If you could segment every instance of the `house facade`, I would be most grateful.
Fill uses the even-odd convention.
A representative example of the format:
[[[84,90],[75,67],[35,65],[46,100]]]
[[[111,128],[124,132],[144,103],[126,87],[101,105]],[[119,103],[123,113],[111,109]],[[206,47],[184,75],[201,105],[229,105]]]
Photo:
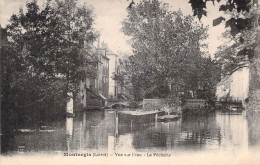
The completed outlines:
[[[125,96],[129,96],[129,90],[128,90],[123,82],[115,78],[117,76],[115,75],[120,75],[120,71],[121,72],[124,70],[123,65],[120,64],[118,55],[111,51],[105,43],[103,43],[102,42],[100,50],[101,49],[106,51],[106,57],[109,58],[109,63],[108,80],[109,84],[108,89],[108,96],[107,98],[111,100],[118,99],[122,99],[126,100],[128,98]]]
[[[97,60],[94,65],[96,73],[95,72],[96,77],[88,77],[81,81],[80,87],[80,91],[78,97],[80,100],[80,104],[86,109],[99,109],[103,107],[107,106],[108,99],[112,100],[119,99],[127,99],[126,95],[129,93],[126,89],[122,83],[114,78],[115,74],[119,74],[121,69],[119,63],[118,56],[109,49],[107,45],[103,42],[101,45],[93,46],[88,47],[88,52],[95,55]]]
[[[245,104],[245,100],[248,98],[249,88],[249,65],[247,64],[242,67],[237,69],[231,74],[225,77],[223,77],[221,81],[217,84],[216,89],[216,96],[218,101],[227,101],[240,102],[244,105]]]
[[[97,91],[101,94],[106,98],[108,98],[109,80],[109,59],[106,54],[106,49],[100,48],[97,49],[99,61],[97,71],[98,69],[97,87]]]
[[[131,98],[132,97],[131,95],[131,91],[132,87],[131,84],[130,84],[126,82],[125,82],[124,78],[120,77],[123,79],[117,80],[118,88],[118,98],[120,99],[127,100]],[[122,62],[121,63],[119,59],[119,66],[118,64],[117,74],[123,76],[124,76],[124,75],[126,72],[125,68]]]
[[[102,107],[106,106],[107,102],[108,95],[109,81],[109,59],[106,55],[106,50],[101,48],[97,48],[92,45],[90,49],[89,47],[89,52],[90,52],[95,55],[97,60],[94,64],[95,69],[96,73],[96,77],[86,77],[88,78],[82,80],[80,86],[80,92],[79,94],[80,102],[85,109],[98,109]]]
[[[109,99],[114,99],[118,97],[118,81],[113,78],[115,73],[116,75],[118,71],[118,56],[112,52],[110,51],[109,50],[108,58],[110,59],[109,64],[109,88],[108,92],[109,96]]]
[[[118,97],[118,81],[113,78],[115,73],[117,73],[119,68],[118,59],[118,55],[117,55],[109,49],[106,43],[102,42],[100,48],[106,52],[106,57],[109,58],[109,63],[108,80],[109,83],[108,88],[108,98],[110,99],[114,99]]]
[[[7,44],[7,29],[1,27],[1,24],[0,26],[0,49]]]

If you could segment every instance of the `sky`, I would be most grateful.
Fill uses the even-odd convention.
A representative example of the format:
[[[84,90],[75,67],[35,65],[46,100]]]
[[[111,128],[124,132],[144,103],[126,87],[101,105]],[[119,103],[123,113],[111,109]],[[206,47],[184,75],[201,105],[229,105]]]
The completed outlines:
[[[131,47],[128,43],[129,37],[125,36],[121,30],[121,23],[127,15],[126,9],[129,4],[132,0],[77,0],[81,3],[86,3],[90,5],[94,8],[95,18],[96,18],[94,27],[100,34],[100,41],[106,42],[111,50],[116,53],[122,52],[127,53],[131,53]],[[212,25],[213,20],[221,15],[218,9],[219,4],[215,3],[215,7],[211,2],[207,2],[207,17],[202,17],[201,21],[205,26],[208,25],[209,27],[209,37],[206,41],[208,44],[208,50],[212,58],[217,48],[217,47],[223,43],[223,40],[221,40],[221,33],[225,31],[224,24],[214,27]],[[10,17],[14,13],[18,13],[20,7],[21,8],[25,9],[25,3],[31,0],[0,0],[0,23],[2,27],[5,27]],[[176,10],[181,9],[184,15],[192,15],[192,10],[190,4],[187,2],[190,0],[162,0],[162,1],[170,4],[170,10]],[[43,4],[47,0],[38,0],[39,4]],[[136,3],[140,0],[135,0]]]

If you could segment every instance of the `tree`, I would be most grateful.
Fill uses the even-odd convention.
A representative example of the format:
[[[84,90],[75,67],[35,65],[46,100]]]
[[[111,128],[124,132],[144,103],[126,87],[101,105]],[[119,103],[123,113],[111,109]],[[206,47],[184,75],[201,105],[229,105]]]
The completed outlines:
[[[128,9],[128,16],[123,22],[123,27],[122,29],[125,34],[131,37],[131,44],[133,49],[134,55],[129,57],[128,61],[126,63],[127,70],[131,76],[132,84],[136,89],[134,90],[141,92],[141,95],[151,97],[159,94],[159,97],[167,97],[161,95],[162,91],[156,94],[152,92],[163,90],[168,91],[171,86],[177,86],[180,82],[184,80],[183,70],[192,71],[195,66],[194,64],[200,60],[203,54],[201,48],[206,45],[201,42],[207,37],[207,28],[200,24],[195,22],[191,16],[185,16],[179,11],[169,11],[168,4],[157,1],[159,0],[147,1],[144,0],[132,7]],[[148,90],[151,93],[147,93]]]
[[[234,44],[229,47],[225,47],[219,48],[219,52],[216,54],[220,57],[221,52],[225,53],[221,56],[221,60],[225,63],[224,69],[225,68],[224,72],[229,72],[235,68],[241,67],[242,62],[246,60],[250,62],[250,98],[252,95],[252,102],[249,102],[251,107],[255,107],[249,109],[259,109],[254,102],[259,102],[260,100],[255,100],[255,96],[259,93],[260,89],[260,60],[259,56],[260,52],[259,21],[259,14],[260,16],[259,7],[259,0],[216,0],[219,2],[227,2],[219,7],[219,11],[223,11],[231,16],[227,21],[222,17],[216,18],[213,22],[214,27],[219,24],[223,21],[225,21],[225,25],[227,29],[225,36],[233,40]],[[208,0],[190,0],[191,5],[195,15],[200,19],[203,13],[206,17],[206,5]],[[214,4],[214,0],[209,0],[212,1]]]
[[[220,6],[219,11],[223,11],[226,13],[231,14],[231,18],[226,21],[224,17],[219,17],[212,21],[214,26],[218,25],[225,20],[225,25],[229,33],[229,37],[235,41],[235,44],[231,46],[232,52],[233,54],[228,54],[232,56],[225,55],[222,61],[225,61],[227,70],[224,70],[224,72],[230,72],[230,69],[238,67],[238,62],[246,58],[240,56],[247,56],[250,62],[250,73],[249,98],[249,109],[254,110],[260,109],[257,103],[260,102],[257,96],[260,91],[260,47],[259,18],[260,14],[259,9],[259,0],[190,0],[189,3],[191,4],[193,15],[201,19],[203,15],[207,17],[207,12],[206,8],[209,1],[210,1],[214,4],[216,2],[225,2],[227,3]],[[127,9],[132,9],[135,3],[132,1]],[[225,52],[225,48],[220,48],[220,52]],[[226,52],[230,52],[230,48],[226,48]]]
[[[51,48],[52,55],[55,55],[54,61],[55,67],[56,72],[61,74],[65,76],[68,82],[69,90],[75,91],[78,83],[80,79],[84,79],[87,76],[95,76],[93,71],[94,67],[90,65],[96,57],[89,53],[86,48],[88,43],[92,43],[97,36],[93,28],[93,13],[91,8],[87,8],[86,6],[78,7],[75,1],[71,0],[67,0],[65,1],[56,1],[53,12],[51,16],[50,29],[50,33],[56,34],[56,38],[49,38],[54,44],[49,41],[47,46]]]
[[[97,35],[93,27],[93,16],[92,9],[86,6],[79,6],[76,1],[69,0],[61,1],[57,0],[54,2],[48,1],[42,10],[37,4],[35,0],[26,4],[27,10],[25,13],[21,9],[18,15],[12,15],[7,28],[9,42],[4,48],[1,53],[2,58],[1,63],[2,77],[2,89],[4,89],[2,96],[3,104],[2,104],[4,128],[8,129],[8,126],[15,126],[20,122],[29,122],[36,123],[45,118],[46,119],[56,117],[55,114],[60,115],[65,113],[64,109],[68,98],[67,92],[77,92],[80,80],[88,76],[95,76],[93,61],[96,60],[94,55],[88,51],[88,44],[95,40]]]

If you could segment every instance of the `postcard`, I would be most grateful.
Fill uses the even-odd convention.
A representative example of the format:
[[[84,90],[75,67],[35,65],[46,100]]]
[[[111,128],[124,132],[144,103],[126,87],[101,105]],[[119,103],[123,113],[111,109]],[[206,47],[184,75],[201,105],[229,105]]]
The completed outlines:
[[[1,0],[0,23],[1,72],[0,151],[0,165],[18,164],[93,165],[142,165],[241,165],[258,165],[260,161],[260,104],[259,15],[259,2],[254,0],[242,1],[228,0],[57,0]]]

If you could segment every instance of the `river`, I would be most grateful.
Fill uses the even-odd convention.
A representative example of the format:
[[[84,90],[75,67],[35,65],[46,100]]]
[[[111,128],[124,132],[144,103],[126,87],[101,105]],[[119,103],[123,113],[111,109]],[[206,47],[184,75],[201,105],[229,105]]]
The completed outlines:
[[[130,126],[121,122],[117,128],[115,124],[114,111],[92,111],[78,114],[73,118],[67,118],[63,120],[45,124],[52,130],[42,131],[37,131],[29,133],[23,132],[16,133],[14,136],[8,139],[8,147],[3,155],[14,155],[22,153],[43,153],[78,152],[96,151],[109,153],[120,152],[173,152],[177,153],[199,151],[207,152],[214,151],[228,151],[237,153],[244,151],[254,151],[260,149],[260,117],[248,118],[245,112],[241,114],[222,114],[218,112],[205,116],[197,117],[186,117],[181,118],[176,121],[166,122],[159,122],[147,124],[141,124]],[[2,137],[2,141],[7,140]]]

